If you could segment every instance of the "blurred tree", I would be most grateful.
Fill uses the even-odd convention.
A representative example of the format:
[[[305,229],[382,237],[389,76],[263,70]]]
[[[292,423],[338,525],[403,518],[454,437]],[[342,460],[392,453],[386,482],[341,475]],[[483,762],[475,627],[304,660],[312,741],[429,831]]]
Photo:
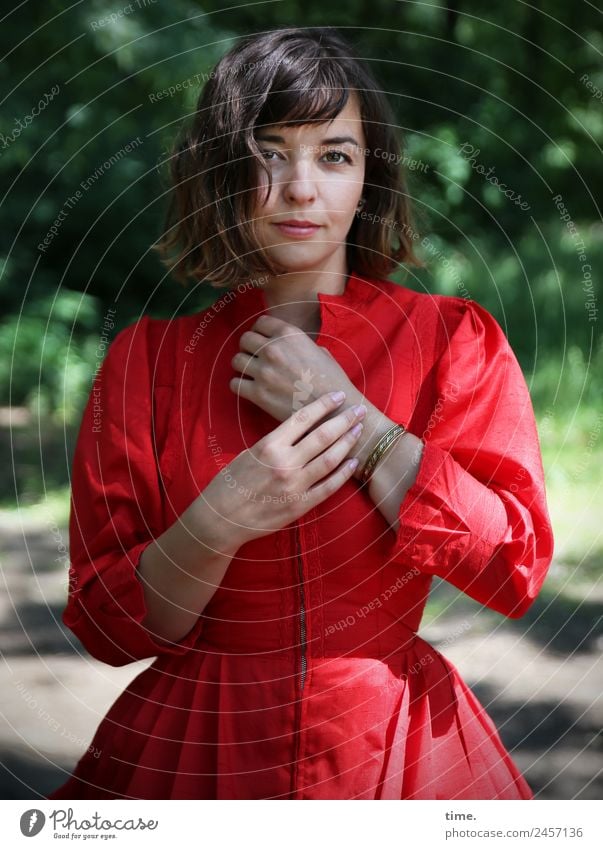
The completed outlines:
[[[582,266],[596,268],[602,257],[603,232],[596,188],[603,140],[601,35],[595,10],[588,2],[491,5],[483,0],[423,3],[386,0],[337,0],[327,5],[290,0],[228,7],[212,0],[92,2],[67,7],[57,0],[31,0],[6,15],[1,34],[6,59],[0,68],[0,172],[4,189],[0,251],[2,325],[0,403],[21,402],[45,390],[49,408],[65,410],[56,400],[58,362],[73,362],[60,379],[76,407],[84,396],[106,309],[115,308],[115,330],[146,312],[159,315],[196,311],[213,299],[192,286],[186,291],[168,277],[149,247],[161,233],[166,199],[164,154],[181,121],[191,113],[205,75],[240,34],[286,25],[336,26],[351,41],[355,54],[366,59],[389,96],[406,139],[411,193],[429,221],[422,250],[430,268],[394,277],[417,289],[471,297],[487,305],[502,323],[526,370],[537,367],[533,352],[544,358],[573,343],[585,351],[600,351],[600,322],[588,308],[589,284]]]

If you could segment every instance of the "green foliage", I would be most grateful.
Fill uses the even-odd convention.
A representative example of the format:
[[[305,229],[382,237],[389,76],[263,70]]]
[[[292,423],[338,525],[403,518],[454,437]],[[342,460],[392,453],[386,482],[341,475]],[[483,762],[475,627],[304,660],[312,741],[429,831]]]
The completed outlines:
[[[25,405],[37,416],[71,423],[77,418],[82,409],[89,391],[95,345],[92,334],[97,323],[98,304],[92,297],[66,290],[26,305],[26,312],[10,316],[0,324],[0,386],[8,402],[14,405]]]
[[[205,77],[238,35],[284,25],[336,25],[368,62],[391,100],[406,142],[410,193],[420,213],[421,252],[429,264],[426,270],[399,271],[394,278],[417,289],[475,298],[493,312],[504,328],[529,378],[536,402],[543,408],[576,394],[575,362],[601,361],[599,315],[588,315],[585,281],[575,239],[553,198],[560,195],[593,270],[602,266],[603,234],[594,186],[598,175],[603,137],[601,52],[603,41],[592,4],[550,0],[545,13],[533,4],[494,5],[478,0],[455,3],[394,3],[389,0],[336,0],[327,6],[286,0],[278,3],[230,5],[210,0],[136,0],[131,4],[98,0],[66,7],[62,2],[33,0],[10,13],[0,35],[7,58],[0,68],[0,172],[5,190],[0,246],[0,404],[28,404],[58,418],[76,419],[97,363],[95,354],[107,307],[115,308],[115,332],[145,312],[164,316],[201,309],[209,298],[196,288],[184,289],[167,277],[150,245],[161,235],[166,201],[166,151],[181,121],[191,113]],[[601,386],[587,374],[581,404],[597,398]],[[494,177],[514,195],[510,199],[495,182]]]

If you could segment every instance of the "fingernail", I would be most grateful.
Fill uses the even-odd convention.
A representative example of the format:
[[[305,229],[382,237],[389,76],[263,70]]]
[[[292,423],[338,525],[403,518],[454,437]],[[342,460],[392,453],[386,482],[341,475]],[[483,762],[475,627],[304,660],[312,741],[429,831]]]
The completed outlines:
[[[334,402],[342,402],[345,397],[345,392],[343,391],[339,391],[331,393],[331,397]]]
[[[359,459],[357,458],[353,458],[349,460],[347,464],[349,468],[353,470],[357,467],[359,463]]]
[[[363,428],[363,424],[364,423],[360,422],[358,423],[352,427],[350,432],[355,436],[359,434],[362,430]]]
[[[355,415],[357,416],[361,416],[365,414],[367,410],[367,407],[363,404],[359,404],[361,405],[356,405],[352,408]]]

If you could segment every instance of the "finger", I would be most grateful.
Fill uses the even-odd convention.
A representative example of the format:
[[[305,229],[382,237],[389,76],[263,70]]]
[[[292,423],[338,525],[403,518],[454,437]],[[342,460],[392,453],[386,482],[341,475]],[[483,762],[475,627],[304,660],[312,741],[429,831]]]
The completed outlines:
[[[255,382],[254,380],[234,377],[229,382],[229,387],[232,392],[243,398],[253,401],[252,392]]]
[[[357,466],[357,458],[350,457],[340,464],[333,473],[319,483],[305,490],[307,501],[310,509],[320,504],[338,490],[339,490],[344,483],[352,477]]]
[[[241,336],[239,342],[240,349],[251,354],[257,354],[267,342],[267,337],[256,332],[250,331],[246,331]]]
[[[286,445],[291,446],[299,439],[313,426],[326,415],[336,410],[345,400],[345,395],[340,401],[334,400],[332,393],[325,393],[315,400],[296,411],[273,431],[275,437],[284,441]]]
[[[256,357],[240,351],[232,357],[231,364],[234,369],[249,377],[254,378],[257,376],[258,360]]]
[[[356,405],[343,411],[317,426],[299,442],[295,446],[297,463],[302,467],[312,462],[312,460],[328,449],[367,413],[365,408],[361,413]]]
[[[259,316],[251,327],[251,330],[263,335],[269,337],[281,331],[286,327],[292,326],[286,323],[286,322],[266,313]]]
[[[358,422],[350,428],[326,450],[317,456],[303,467],[302,471],[305,490],[332,472],[336,468],[355,446],[363,428],[363,422]]]

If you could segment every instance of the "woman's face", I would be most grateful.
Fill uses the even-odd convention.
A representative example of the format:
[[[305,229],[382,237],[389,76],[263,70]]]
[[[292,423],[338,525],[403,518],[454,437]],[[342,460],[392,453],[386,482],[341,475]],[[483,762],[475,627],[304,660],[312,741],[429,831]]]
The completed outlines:
[[[330,260],[339,259],[345,269],[345,240],[350,229],[363,188],[365,169],[365,139],[356,97],[351,95],[344,109],[331,122],[315,123],[294,127],[275,125],[259,128],[255,135],[267,166],[271,169],[273,186],[267,202],[268,179],[258,167],[259,197],[255,212],[260,243],[272,259],[281,264],[290,272],[333,265]],[[308,229],[282,227],[277,225],[288,220],[308,221],[318,226]]]

